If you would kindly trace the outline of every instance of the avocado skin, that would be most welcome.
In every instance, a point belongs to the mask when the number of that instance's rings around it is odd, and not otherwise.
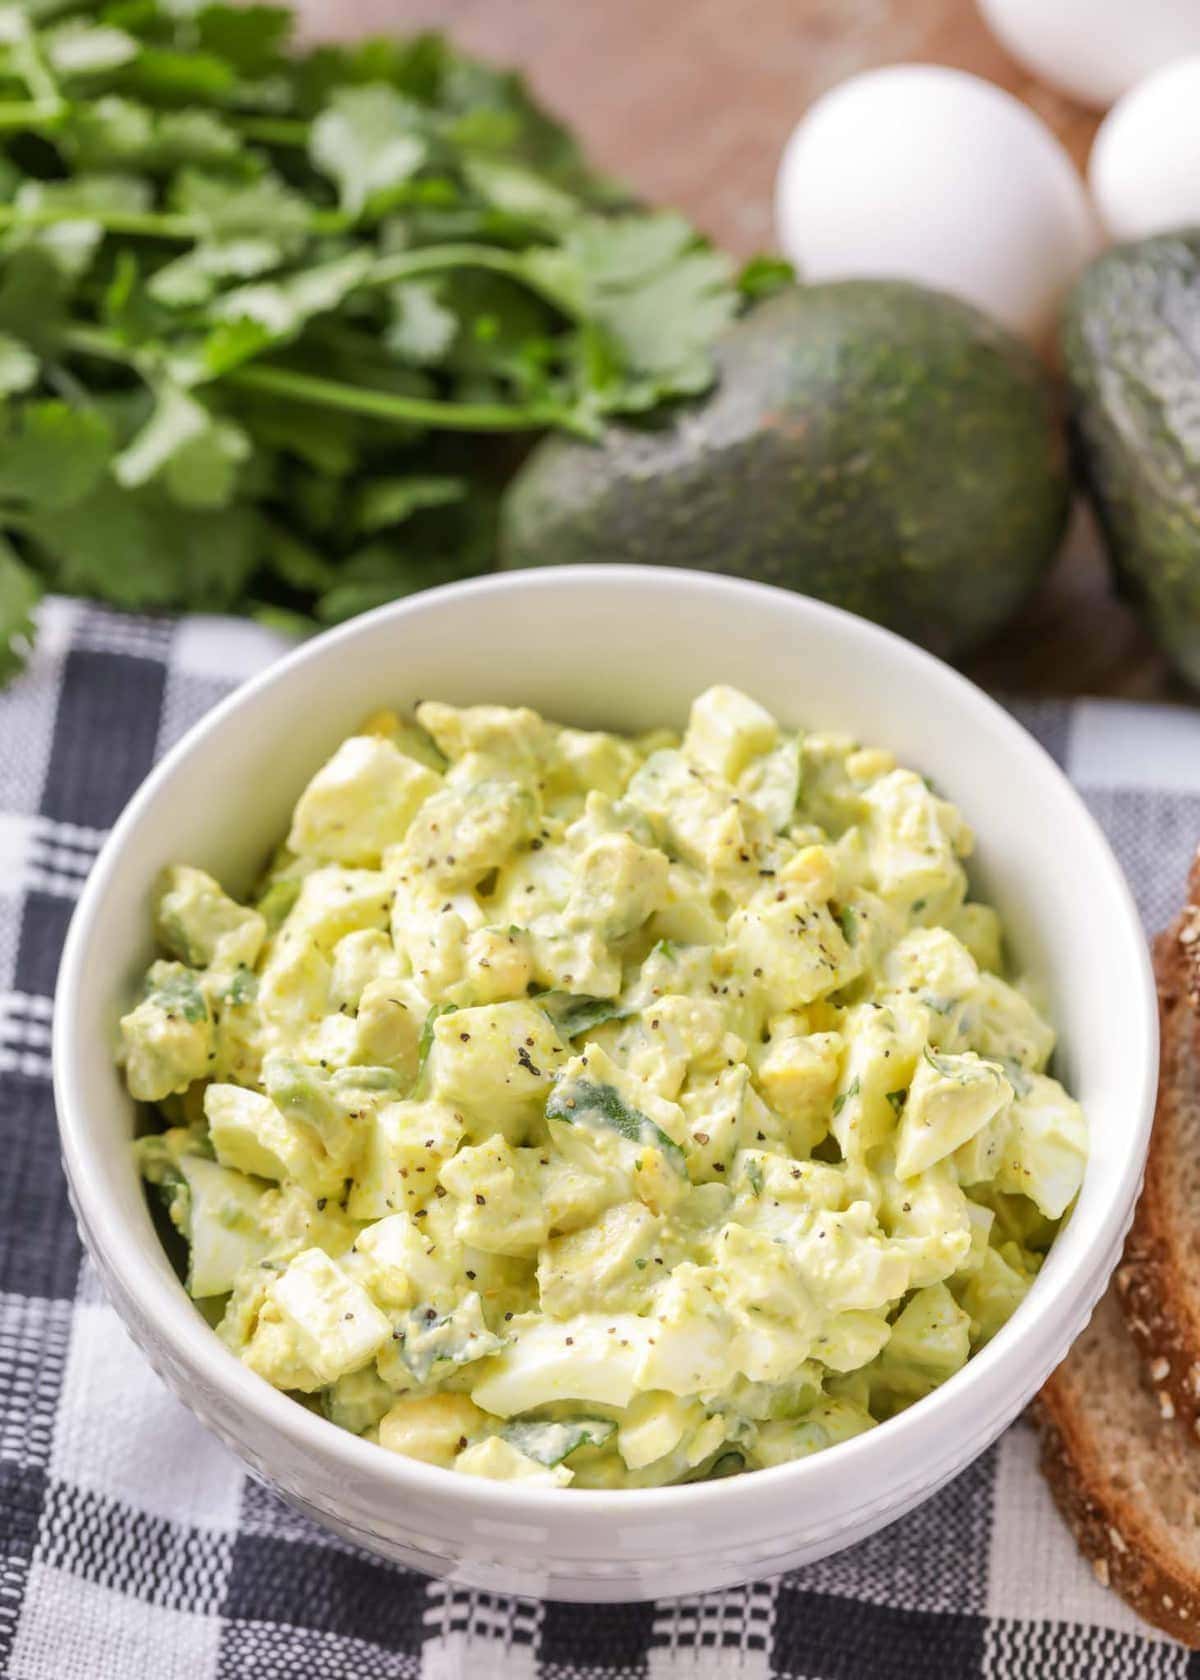
[[[1186,231],[1114,248],[1092,263],[1074,287],[1065,307],[1062,342],[1071,403],[1071,426],[1080,472],[1099,519],[1120,589],[1134,602],[1165,654],[1189,681],[1200,686],[1200,231]]]
[[[868,280],[787,289],[767,300],[726,334],[717,350],[719,382],[707,400],[679,410],[659,430],[612,426],[596,446],[553,435],[538,444],[508,489],[502,516],[501,563],[509,567],[604,560],[682,566],[734,574],[803,591],[876,620],[943,655],[960,655],[1009,618],[1057,552],[1069,505],[1064,453],[1051,384],[1033,354],[1003,329],[963,302],[904,282]]]

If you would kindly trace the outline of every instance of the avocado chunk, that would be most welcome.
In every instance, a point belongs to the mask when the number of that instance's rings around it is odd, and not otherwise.
[[[507,567],[599,561],[669,564],[730,573],[807,592],[882,623],[944,655],[961,654],[1007,620],[1047,567],[1059,545],[1069,505],[1065,455],[1049,379],[1029,349],[979,312],[948,296],[898,281],[868,280],[786,289],[768,299],[727,333],[717,348],[719,385],[705,401],[681,408],[661,427],[612,426],[597,444],[550,436],[535,448],[508,489],[503,508],[500,557]]]
[[[1154,237],[1110,250],[1090,265],[1069,295],[1064,314],[1062,344],[1071,402],[1071,422],[1082,477],[1101,524],[1119,587],[1134,601],[1163,651],[1190,682],[1200,684],[1200,409],[1197,403],[1196,343],[1200,328],[1200,230]]]

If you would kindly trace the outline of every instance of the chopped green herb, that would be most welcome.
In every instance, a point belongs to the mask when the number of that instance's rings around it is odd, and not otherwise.
[[[478,1294],[471,1292],[449,1314],[441,1314],[433,1307],[423,1306],[400,1316],[393,1326],[393,1337],[401,1360],[418,1384],[428,1381],[435,1367],[441,1364],[458,1365],[472,1362],[501,1350],[505,1341],[489,1330],[484,1319]]]
[[[191,1024],[208,1019],[208,1007],[196,973],[179,965],[163,964],[155,966],[147,992],[147,1000],[168,1015],[178,1015]]]
[[[926,993],[922,995],[921,1001],[931,1010],[941,1016],[947,1017],[953,1013],[958,1006],[959,1000],[953,998]]]
[[[751,1159],[746,1162],[746,1176],[756,1196],[762,1196],[764,1185],[764,1180],[761,1166],[757,1160]]]
[[[858,915],[854,907],[850,905],[844,905],[839,909],[838,918],[846,943],[851,946],[855,945],[857,937]]]
[[[418,1078],[423,1073],[434,1043],[434,1029],[436,1021],[443,1016],[457,1011],[458,1006],[453,1003],[445,1003],[432,1006],[424,1021],[418,1044]]]
[[[240,1007],[255,1001],[258,991],[258,977],[252,970],[244,965],[238,965],[226,991],[226,1001],[234,1007]]]
[[[886,1093],[887,1100],[891,1106],[894,1114],[898,1117],[906,1102],[908,1093],[906,1089],[900,1089]]]
[[[840,1114],[847,1101],[860,1094],[860,1079],[856,1075],[846,1090],[835,1097],[832,1111],[835,1118]]]
[[[552,1091],[546,1107],[547,1118],[560,1120],[566,1123],[608,1127],[633,1143],[656,1148],[678,1171],[686,1173],[686,1159],[681,1148],[646,1115],[631,1105],[625,1103],[613,1086],[584,1079],[561,1081]]]
[[[1019,1062],[1013,1058],[998,1058],[999,1063],[1015,1094],[1019,1098],[1028,1095],[1033,1086],[1029,1071]]]
[[[607,1021],[628,1019],[631,1012],[622,1009],[617,1000],[580,996],[550,991],[539,998],[539,1003],[549,1016],[562,1037],[572,1039],[589,1032]]]
[[[561,1463],[583,1445],[602,1446],[614,1435],[617,1426],[612,1420],[582,1417],[555,1422],[513,1420],[500,1431],[504,1439],[526,1456],[545,1466],[551,1467]]]

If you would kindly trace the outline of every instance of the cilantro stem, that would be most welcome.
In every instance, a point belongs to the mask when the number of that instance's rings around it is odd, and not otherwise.
[[[14,101],[0,102],[0,131],[23,130],[44,127],[57,122],[65,112],[65,107],[60,100],[35,99],[27,101]]]
[[[400,253],[379,259],[364,280],[364,286],[389,285],[425,274],[453,268],[475,268],[505,275],[540,295],[564,314],[575,315],[579,313],[564,296],[562,290],[541,279],[522,255],[479,244],[460,243],[433,246]]]
[[[224,374],[223,384],[292,400],[394,422],[430,428],[470,431],[521,431],[569,423],[566,410],[551,405],[516,407],[495,403],[461,403],[413,397],[343,383],[284,368],[260,365],[242,365]]]
[[[13,66],[33,97],[34,103],[48,116],[61,114],[65,107],[60,88],[45,58],[31,23],[18,12],[10,26],[14,31],[8,38]]]
[[[403,395],[340,382],[277,366],[244,364],[224,372],[218,383],[312,405],[358,414],[386,422],[430,429],[484,432],[528,431],[556,426],[587,438],[594,437],[594,427],[568,407],[551,404],[512,406],[496,403],[463,403]],[[139,365],[137,356],[110,332],[82,323],[69,327],[60,335],[63,346],[78,353],[133,367]]]
[[[246,139],[269,145],[284,147],[307,148],[311,125],[301,120],[264,116],[244,116],[231,112],[230,117]]]
[[[60,341],[65,348],[104,360],[117,362],[130,366],[135,366],[136,356],[115,335],[83,323],[77,323],[61,331]]]
[[[16,227],[47,227],[67,223],[87,222],[97,224],[108,232],[137,237],[153,237],[184,241],[195,239],[199,230],[191,219],[183,216],[94,208],[64,209],[60,208],[44,209],[24,208],[14,205],[0,205],[0,230]],[[0,106],[0,123],[4,110]]]
[[[159,238],[183,242],[201,241],[213,231],[206,223],[186,215],[114,210],[101,207],[69,209],[59,208],[36,209],[0,204],[0,231],[13,227],[46,227],[69,223],[88,222],[96,224],[109,233],[133,237]],[[340,211],[318,211],[313,214],[306,231],[312,235],[344,232],[352,225],[350,219]],[[0,104],[0,129],[4,128],[4,106]]]
[[[525,431],[555,426],[591,440],[596,429],[586,416],[567,407],[548,403],[523,407],[492,403],[463,403],[415,397],[352,385],[282,367],[245,363],[222,374],[218,383],[312,405],[349,412],[384,421],[433,429],[486,432]],[[78,353],[136,368],[139,358],[110,332],[78,323],[61,334],[62,345]]]

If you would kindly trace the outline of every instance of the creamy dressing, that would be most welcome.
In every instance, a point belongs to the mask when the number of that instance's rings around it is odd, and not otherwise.
[[[381,713],[341,746],[300,796],[289,833],[251,905],[238,905],[202,870],[168,870],[155,899],[160,958],[121,1030],[130,1092],[161,1109],[167,1128],[137,1144],[142,1169],[190,1245],[189,1287],[229,1346],[261,1377],[386,1448],[488,1478],[607,1488],[657,1485],[797,1459],[871,1427],[944,1383],[1016,1310],[1081,1182],[1087,1149],[1082,1112],[1047,1070],[1055,1035],[1025,991],[1005,974],[998,917],[966,894],[971,832],[955,808],[887,753],[837,737],[788,732],[746,695],[718,686],[696,699],[685,735],[628,739],[559,728],[527,710],[421,704],[412,723]]]

